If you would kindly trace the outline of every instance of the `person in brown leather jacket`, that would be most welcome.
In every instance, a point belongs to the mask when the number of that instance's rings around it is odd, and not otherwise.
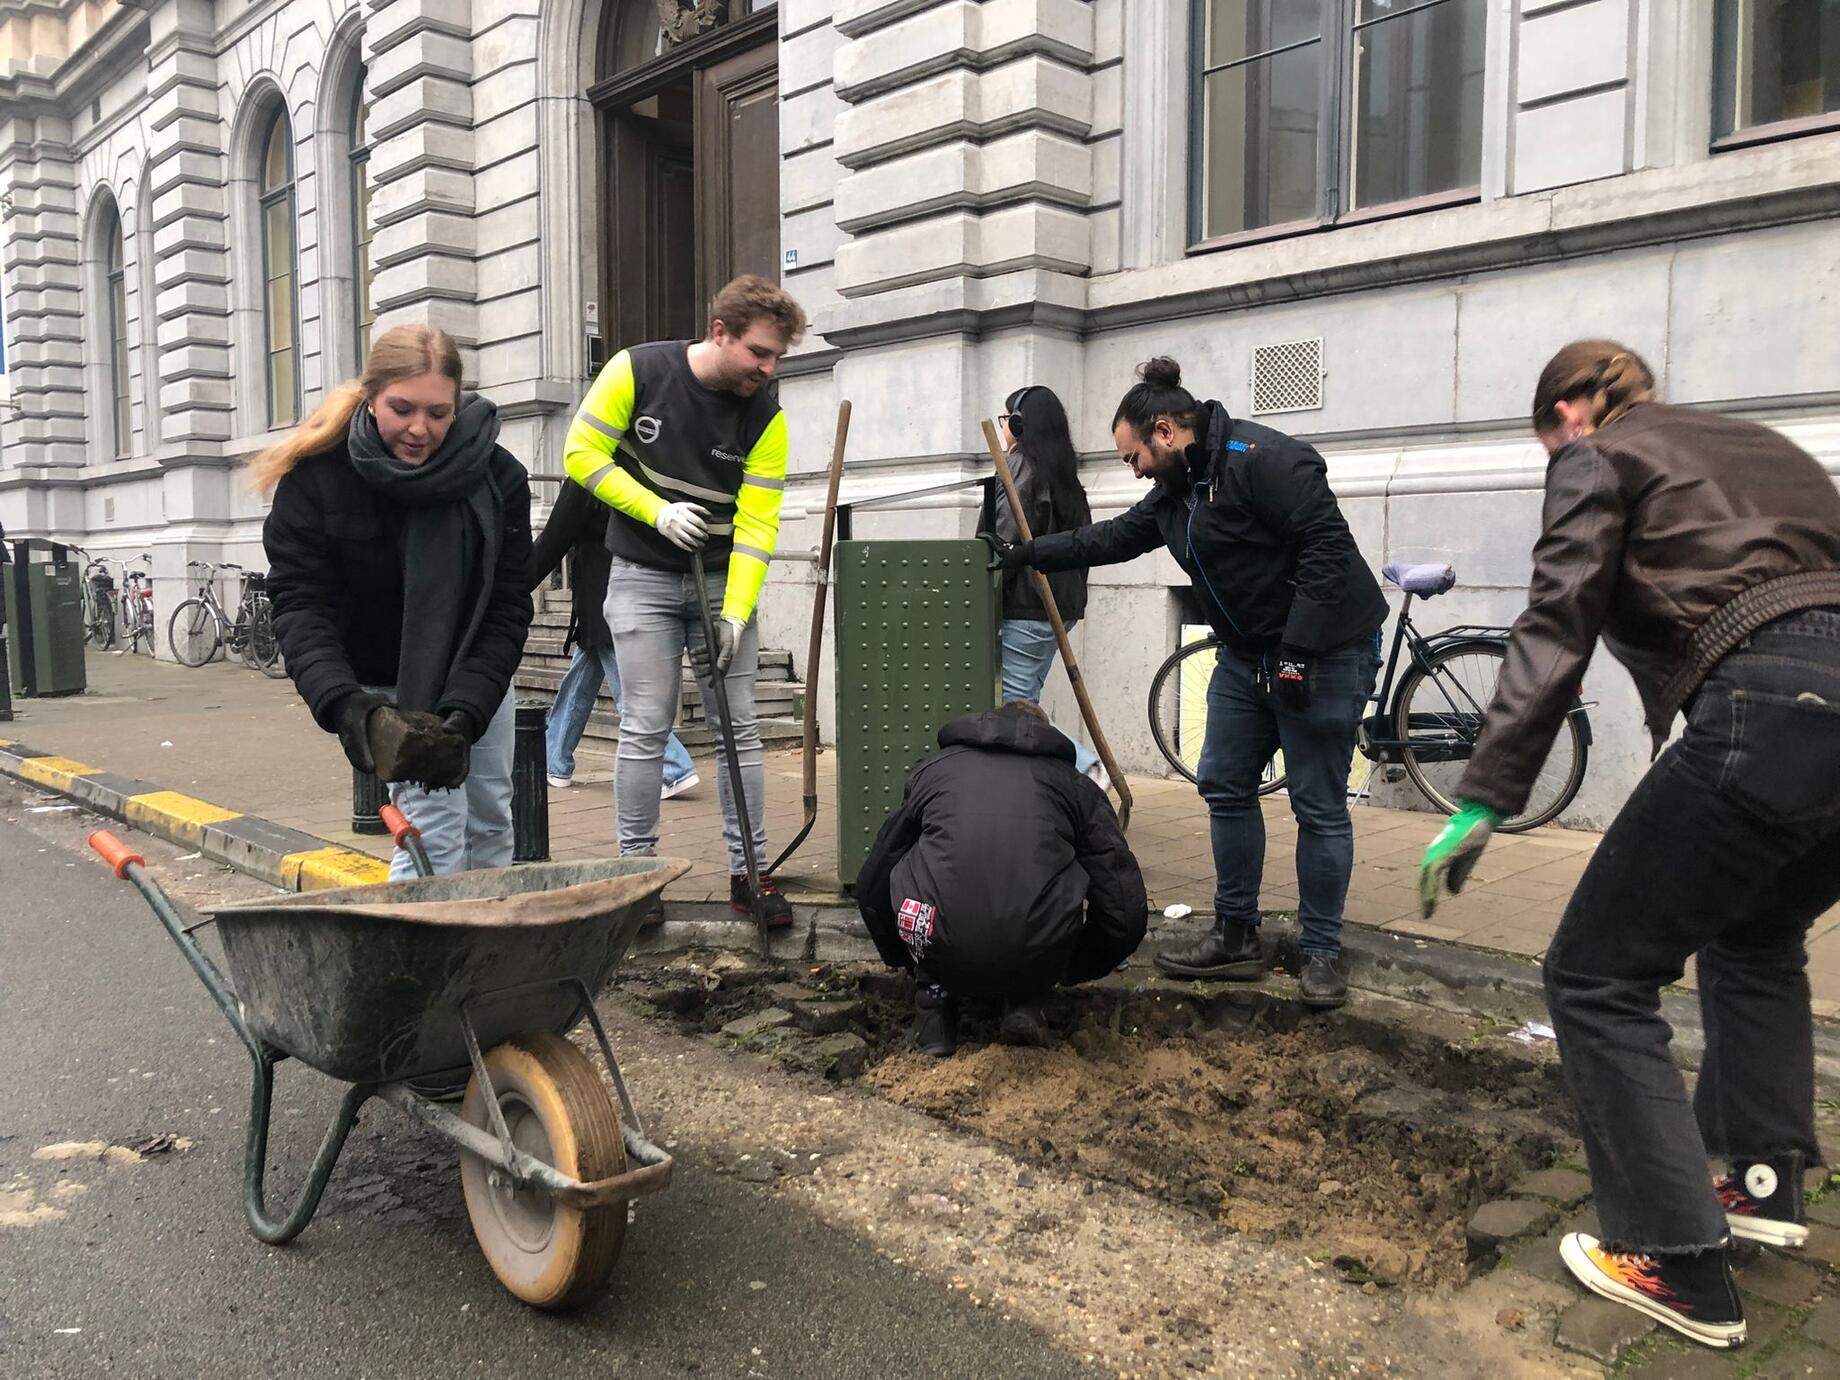
[[[1728,1260],[1732,1235],[1787,1247],[1804,1245],[1802,1169],[1822,1160],[1813,1121],[1812,1021],[1804,939],[1810,924],[1840,900],[1840,490],[1815,460],[1768,427],[1653,400],[1654,378],[1638,355],[1609,341],[1567,345],[1544,370],[1534,397],[1533,426],[1551,455],[1528,607],[1512,628],[1505,667],[1459,791],[1463,807],[1427,852],[1419,884],[1427,915],[1444,885],[1460,890],[1496,822],[1522,807],[1600,636],[1635,679],[1659,756],[1594,852],[1543,961],[1546,996],[1593,1181],[1603,1240],[1572,1232],[1560,1254],[1580,1283],[1711,1347],[1739,1346],[1746,1331]],[[1658,1010],[1662,986],[1681,980],[1687,959],[1696,957],[1706,1048],[1691,1108]],[[1659,751],[1682,708],[1687,726],[1679,741]],[[1727,1161],[1728,1173],[1714,1179],[1708,1155]]]

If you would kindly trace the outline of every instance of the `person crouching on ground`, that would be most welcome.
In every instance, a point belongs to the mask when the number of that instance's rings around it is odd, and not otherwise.
[[[461,388],[462,366],[455,342],[439,329],[409,324],[385,331],[373,344],[360,379],[339,385],[289,437],[256,459],[256,483],[274,499],[263,529],[275,628],[288,671],[318,725],[337,735],[353,767],[385,776],[393,802],[419,830],[436,873],[504,866],[512,861],[511,774],[515,706],[509,689],[532,621],[530,499],[526,470],[497,442],[499,423],[495,404]],[[414,875],[410,858],[398,849],[390,871],[394,880]]]
[[[1653,400],[1654,376],[1637,354],[1609,341],[1577,341],[1549,362],[1534,393],[1532,425],[1550,455],[1528,607],[1512,627],[1504,668],[1458,792],[1463,807],[1429,848],[1420,872],[1421,904],[1429,915],[1443,887],[1460,890],[1499,820],[1522,809],[1600,637],[1634,677],[1659,757],[1606,832],[1577,886],[1543,961],[1546,998],[1589,1166],[1602,1236],[1565,1235],[1560,1257],[1584,1286],[1711,1347],[1739,1346],[1747,1330],[1728,1261],[1731,1235],[1788,1247],[1804,1244],[1802,1169],[1822,1160],[1814,1125],[1813,1037],[1805,933],[1840,897],[1840,492],[1815,460],[1770,428]],[[1706,1043],[1693,1104],[1671,1055],[1659,994],[1695,956]],[[1659,750],[1684,707],[1686,731],[1665,753]],[[1708,1152],[1728,1161],[1729,1173],[1714,1180]]]
[[[1041,1044],[1048,1038],[1039,1002],[1052,987],[1096,979],[1115,969],[1139,946],[1146,932],[1147,900],[1142,874],[1103,790],[1075,768],[1074,744],[1033,703],[1017,702],[954,720],[939,730],[940,751],[923,758],[910,772],[902,803],[881,828],[857,881],[857,902],[884,963],[914,970],[916,985],[915,1045],[930,1056],[947,1057],[956,1050],[957,1001],[971,999],[1003,1003],[1001,1037],[1010,1043]]]

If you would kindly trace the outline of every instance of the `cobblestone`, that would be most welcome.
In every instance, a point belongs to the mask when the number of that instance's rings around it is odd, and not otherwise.
[[[1576,1208],[1590,1196],[1591,1187],[1588,1175],[1573,1170],[1561,1168],[1549,1168],[1530,1174],[1513,1185],[1510,1191],[1517,1195],[1547,1199],[1557,1203],[1561,1209],[1570,1210]]]
[[[1755,1261],[1737,1268],[1736,1277],[1741,1296],[1753,1295],[1788,1308],[1798,1308],[1808,1303],[1822,1288],[1822,1277],[1816,1270],[1780,1255],[1765,1251]]]
[[[1561,1314],[1555,1340],[1560,1347],[1586,1355],[1606,1365],[1613,1365],[1627,1348],[1650,1334],[1656,1326],[1652,1321],[1632,1309],[1605,1299],[1590,1297],[1579,1301]]]

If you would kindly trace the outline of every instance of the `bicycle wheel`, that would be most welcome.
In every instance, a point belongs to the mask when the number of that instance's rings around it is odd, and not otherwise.
[[[265,595],[252,596],[249,606],[249,629],[245,642],[245,660],[271,678],[282,679],[287,674],[282,662],[279,644],[273,625],[271,604]]]
[[[113,602],[105,592],[92,592],[90,620],[88,628],[88,641],[99,649],[106,650],[112,647],[115,639],[115,612]]]
[[[1213,637],[1201,637],[1177,649],[1153,676],[1148,703],[1151,729],[1157,748],[1173,769],[1189,781],[1198,784],[1197,770],[1205,738],[1207,718],[1207,692],[1218,658],[1221,640]],[[1281,751],[1264,766],[1258,790],[1261,795],[1280,790],[1286,784]]]
[[[214,657],[222,646],[222,630],[214,613],[204,600],[194,596],[182,602],[174,611],[169,623],[169,643],[174,656],[182,665],[192,668],[201,667]]]
[[[1409,778],[1434,806],[1449,814],[1458,811],[1457,785],[1470,759],[1506,657],[1505,643],[1464,643],[1438,650],[1423,668],[1415,666],[1402,681],[1395,704],[1395,736],[1408,744],[1401,753]],[[1497,827],[1502,832],[1521,832],[1552,821],[1577,794],[1587,765],[1588,747],[1575,719],[1568,716],[1538,773],[1525,809]]]

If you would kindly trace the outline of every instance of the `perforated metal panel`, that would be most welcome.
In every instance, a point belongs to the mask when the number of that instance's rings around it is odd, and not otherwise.
[[[1320,338],[1255,347],[1252,356],[1250,395],[1250,414],[1255,415],[1319,409],[1323,406],[1322,387],[1322,342]]]
[[[989,549],[979,540],[946,541],[843,541],[835,549],[839,876],[845,885],[853,885],[881,824],[900,799],[908,770],[923,754],[937,747],[937,729],[954,717],[995,707],[999,696],[998,604],[996,576],[986,569]]]

